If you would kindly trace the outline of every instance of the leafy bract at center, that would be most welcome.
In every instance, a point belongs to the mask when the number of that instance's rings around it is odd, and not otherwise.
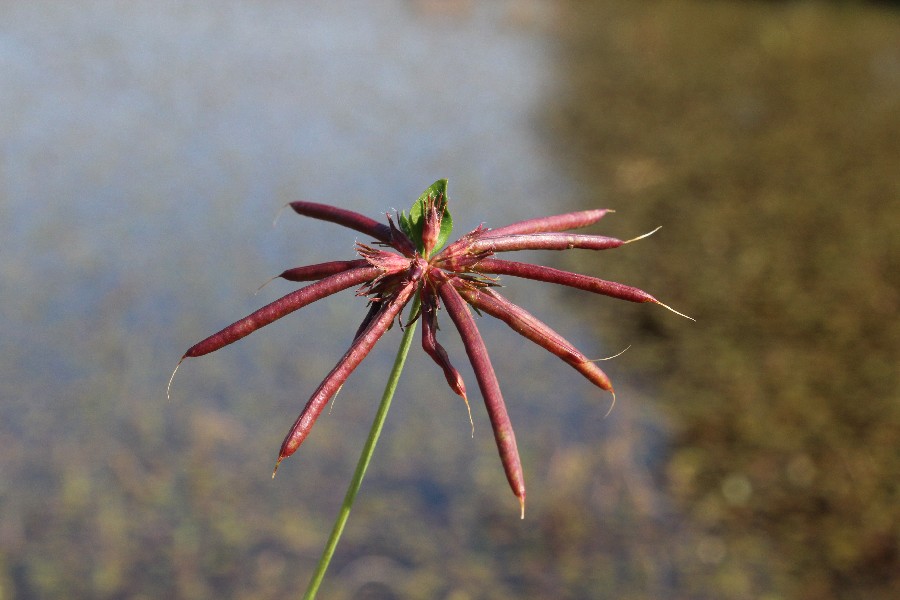
[[[441,226],[437,241],[433,250],[433,254],[440,250],[449,238],[452,231],[452,219],[449,211],[446,191],[448,179],[440,179],[427,188],[413,204],[408,214],[402,211],[398,217],[401,230],[413,241],[420,253],[424,253],[424,243],[422,238],[425,222],[426,203],[431,199],[441,213]]]

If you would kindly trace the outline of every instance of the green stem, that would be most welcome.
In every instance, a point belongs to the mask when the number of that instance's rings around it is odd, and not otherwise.
[[[379,438],[410,348],[417,321],[408,324],[403,336],[377,412],[357,464],[356,469],[345,496],[342,506],[322,555],[304,596],[304,600],[311,600],[315,598],[348,519],[352,507]],[[419,311],[420,301],[418,295],[414,299],[409,315],[414,315]]]

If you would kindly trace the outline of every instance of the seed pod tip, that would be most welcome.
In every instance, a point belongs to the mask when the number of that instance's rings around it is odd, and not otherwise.
[[[654,299],[655,303],[678,315],[685,318],[690,320],[696,322],[696,319],[678,311],[667,305],[659,301]]]
[[[615,405],[616,401],[616,396],[614,390],[610,389],[610,393],[612,394],[612,401],[610,406],[603,418],[607,418],[612,411]]]
[[[278,210],[274,218],[273,217],[273,222],[272,224],[273,228],[277,226],[277,223],[281,215],[286,208],[290,206],[290,203],[286,203]]]
[[[466,406],[471,427],[471,436],[474,440],[474,422],[472,416],[471,408],[467,397],[465,393],[463,393],[462,396]]]
[[[623,244],[627,244],[633,242],[646,238],[652,235],[658,231],[663,227],[660,226],[651,231],[631,239],[624,241]]]
[[[254,295],[256,295],[267,285],[280,276],[273,276],[264,282],[258,287],[254,293]]]
[[[524,520],[525,516],[525,500],[524,496],[520,496],[519,498],[520,506],[520,519]]]
[[[188,355],[184,355],[179,361],[172,373],[169,381],[167,387],[167,400],[171,400],[171,396],[170,393],[172,384],[176,373],[178,369],[184,360]]]
[[[623,354],[630,349],[631,345],[630,343],[628,346],[619,352],[613,355],[607,357],[592,359],[588,362],[594,362],[605,361],[614,359]]]

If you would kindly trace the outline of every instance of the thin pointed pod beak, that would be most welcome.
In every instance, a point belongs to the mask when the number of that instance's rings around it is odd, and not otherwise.
[[[648,293],[638,288],[619,283],[581,274],[533,264],[492,258],[484,258],[477,263],[475,269],[478,273],[493,275],[508,275],[567,286],[619,299],[637,303],[653,303],[661,306],[681,316],[692,320],[696,320],[667,306]]]
[[[680,312],[665,304],[656,300],[655,303],[672,312],[675,314],[695,322],[697,320],[690,316]]]
[[[177,364],[172,373],[168,382],[166,393],[167,401],[171,401],[171,396],[170,392],[174,378],[185,357],[182,357]]]
[[[624,241],[623,245],[637,241],[648,237],[654,234],[662,228],[662,226],[658,226],[658,227],[648,232],[631,239]]]

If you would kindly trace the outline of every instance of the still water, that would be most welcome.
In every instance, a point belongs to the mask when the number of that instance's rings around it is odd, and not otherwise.
[[[165,381],[187,346],[297,286],[265,280],[288,267],[351,257],[355,233],[299,217],[279,209],[293,199],[337,204],[374,217],[408,206],[433,180],[448,177],[456,232],[593,206],[618,209],[591,230],[627,239],[663,225],[651,239],[608,253],[530,254],[527,259],[637,285],[699,319],[696,326],[656,307],[630,305],[526,282],[505,282],[504,291],[596,358],[629,351],[604,365],[619,392],[617,408],[563,364],[486,318],[480,320],[516,429],[528,484],[528,514],[523,522],[503,476],[487,420],[474,393],[475,440],[463,407],[435,366],[413,351],[372,466],[322,592],[328,598],[871,598],[895,591],[900,524],[896,514],[897,339],[896,230],[900,192],[895,174],[900,107],[900,28],[895,10],[858,4],[706,2],[389,1],[373,3],[261,2],[4,3],[0,11],[0,502],[0,598],[276,598],[299,596],[318,558],[370,422],[399,336],[392,331],[358,370],[303,447],[269,478],[279,443],[311,391],[341,355],[362,316],[362,301],[349,293],[310,307],[218,353],[183,363],[167,403]],[[474,382],[451,326],[441,338],[467,381]]]
[[[380,3],[377,11],[361,4],[254,2],[108,4],[8,3],[0,12],[0,102],[3,328],[4,525],[0,533],[5,569],[0,581],[3,595],[24,598],[68,593],[73,597],[140,596],[275,595],[301,589],[318,552],[382,385],[390,348],[374,355],[343,394],[321,436],[271,483],[268,474],[280,438],[317,381],[340,355],[362,312],[350,294],[207,360],[182,366],[171,403],[164,402],[165,379],[184,347],[290,288],[276,281],[254,296],[257,285],[287,267],[349,256],[355,235],[285,214],[271,226],[281,205],[298,198],[343,205],[373,216],[404,208],[433,180],[447,176],[458,231],[567,210],[575,187],[559,169],[533,117],[558,86],[547,34],[556,9],[542,3]],[[494,534],[484,537],[485,550],[472,548],[483,536],[476,520],[493,519],[514,538],[522,534],[482,415],[475,443],[468,439],[465,417],[434,367],[414,358],[405,400],[398,403],[381,459],[347,538],[348,553],[335,561],[335,573],[376,556],[416,574],[417,562],[389,550],[404,539],[433,551],[431,535],[462,535],[453,554],[470,555],[436,584],[383,581],[390,590],[462,590],[467,586],[463,572],[484,551],[496,557],[498,567],[478,578],[502,593],[505,557]],[[535,383],[529,371],[550,363],[537,350],[506,357],[496,342],[506,394],[517,401],[516,420],[529,427],[528,406],[571,379],[554,363],[551,376]],[[589,387],[578,382],[557,401],[571,404],[550,431],[560,436],[585,409],[599,429],[608,398],[586,405]],[[602,342],[578,331],[575,319],[564,315],[555,323],[593,354],[605,352]],[[391,487],[401,495],[388,527],[369,528]],[[552,490],[535,471],[534,511]],[[419,528],[390,534],[406,517],[427,522]],[[550,308],[558,294],[534,298],[530,309]],[[342,589],[351,594],[368,580],[357,574]]]

